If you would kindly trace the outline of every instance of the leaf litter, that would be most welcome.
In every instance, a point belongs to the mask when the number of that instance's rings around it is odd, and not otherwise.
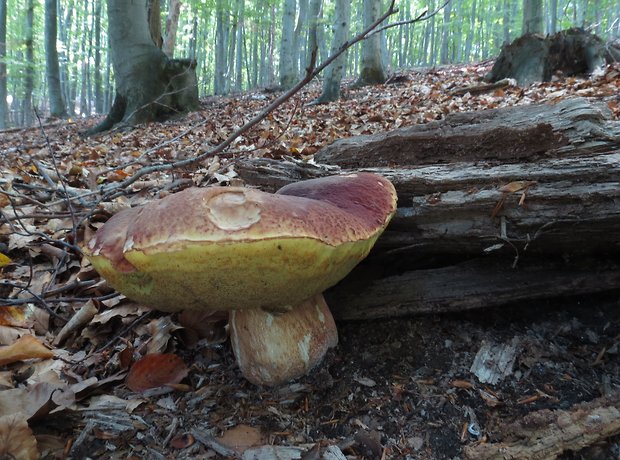
[[[94,271],[76,248],[114,213],[190,186],[240,184],[234,165],[237,159],[260,157],[309,161],[314,153],[338,138],[370,134],[440,119],[448,113],[550,101],[577,95],[606,103],[616,118],[620,115],[618,65],[591,79],[567,78],[523,88],[510,86],[489,92],[459,94],[458,89],[478,85],[489,64],[452,66],[402,72],[388,84],[360,89],[344,88],[340,102],[308,107],[321,91],[319,85],[308,86],[224,152],[190,168],[150,174],[131,184],[127,190],[101,195],[100,188],[120,183],[144,166],[189,158],[211,149],[278,95],[256,91],[229,97],[204,98],[201,109],[180,120],[82,138],[81,133],[98,120],[53,121],[38,127],[4,132],[0,141],[0,210],[3,216],[0,231],[0,346],[0,454],[23,458],[85,458],[165,458],[216,458],[228,455],[262,459],[274,454],[297,458],[339,458],[444,458],[463,455],[463,447],[493,438],[495,422],[543,409],[565,407],[618,391],[620,323],[616,299],[579,299],[558,309],[541,309],[534,305],[519,306],[516,312],[465,313],[454,315],[340,324],[341,343],[311,375],[273,390],[254,386],[241,379],[227,341],[226,315],[217,314],[196,318],[152,312],[114,292]],[[470,369],[485,343],[518,343],[512,364],[501,368],[502,380],[495,385],[477,380]],[[608,452],[620,452],[617,437],[607,443]],[[598,305],[596,310],[584,313],[578,302]],[[472,415],[478,425],[480,436],[471,435]],[[523,187],[513,184],[507,193],[524,193]]]

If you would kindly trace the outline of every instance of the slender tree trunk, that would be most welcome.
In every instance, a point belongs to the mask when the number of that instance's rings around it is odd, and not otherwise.
[[[296,0],[284,0],[283,6],[282,29],[282,33],[280,51],[280,85],[285,89],[291,88],[295,83],[297,79],[297,75],[295,63],[296,56],[294,56],[294,35],[296,4]]]
[[[523,13],[523,19],[522,34],[534,33],[539,34],[543,34],[543,9],[542,0],[524,0]]]
[[[557,20],[558,0],[549,0],[549,25],[547,33],[549,34],[553,34],[557,32]]]
[[[304,67],[308,68],[313,53],[315,51],[317,60],[319,59],[318,53],[319,51],[318,27],[322,6],[322,0],[310,0],[309,7],[309,22],[308,35],[306,59]]]
[[[88,101],[87,88],[89,69],[87,54],[87,41],[85,37],[81,40],[81,57],[82,55],[81,71],[80,106],[80,115],[90,115],[88,108],[89,103]],[[84,34],[88,31],[88,14],[83,14],[82,21],[82,30]],[[88,11],[88,0],[84,0],[83,6],[84,12]]]
[[[34,0],[28,0],[26,15],[25,40],[26,46],[26,70],[24,80],[24,95],[22,119],[22,124],[26,126],[32,125],[34,121],[33,104],[32,100],[34,88],[34,70],[35,66],[34,57]]]
[[[95,113],[104,113],[104,103],[102,87],[101,51],[101,0],[95,0],[94,7],[94,28],[95,42],[94,59],[94,82],[95,104]]]
[[[360,74],[355,84],[356,86],[360,86],[384,83],[387,79],[382,54],[382,33],[375,33],[363,41],[361,45],[361,65]],[[381,14],[381,0],[363,0],[363,27],[365,28],[369,26],[377,20]]]
[[[57,38],[57,0],[45,0],[45,42],[46,64],[46,74],[48,89],[50,108],[50,115],[53,117],[61,117],[67,114],[63,103],[60,81],[60,75],[58,55],[56,46]]]
[[[0,129],[5,129],[8,125],[8,108],[6,99],[7,97],[7,81],[6,50],[7,24],[7,0],[0,0]]]
[[[237,9],[237,15],[238,13],[236,36],[237,34],[236,43],[235,66],[235,91],[241,91],[243,87],[243,42],[245,31],[244,26],[245,0],[237,0],[238,4]]]
[[[295,70],[296,75],[300,75],[300,71],[303,72],[307,53],[303,46],[307,44],[307,39],[305,40],[304,32],[307,32],[308,26],[308,14],[309,0],[299,0],[299,11],[294,33],[294,49],[293,54]]]
[[[220,95],[226,93],[225,83],[227,64],[226,55],[227,43],[227,25],[225,4],[224,0],[217,0],[216,5],[216,29],[215,52],[214,90],[214,93]]]
[[[316,102],[320,103],[337,100],[340,95],[340,85],[344,74],[346,62],[346,52],[341,55],[326,68],[323,84],[323,92]],[[332,53],[338,51],[348,39],[349,32],[350,10],[350,0],[336,0],[335,7],[335,17],[333,25],[333,39],[331,49]]]
[[[162,49],[168,57],[172,58],[174,54],[174,49],[175,45],[181,6],[180,0],[170,0],[169,9],[167,17]]]
[[[467,35],[463,57],[465,62],[470,62],[471,58],[471,51],[473,42],[473,38],[475,33],[475,24],[477,13],[477,0],[472,0],[472,6],[470,20],[470,28]]]
[[[451,11],[452,4],[450,1],[444,8],[444,14],[442,28],[440,59],[440,64],[447,64],[449,61],[449,43],[451,36],[450,30],[451,16]]]

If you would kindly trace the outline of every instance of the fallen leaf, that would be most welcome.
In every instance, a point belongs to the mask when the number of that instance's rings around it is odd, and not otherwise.
[[[177,449],[183,449],[189,447],[195,443],[195,439],[189,432],[184,434],[178,435],[171,439],[170,444],[173,447]]]
[[[47,359],[54,357],[54,353],[42,344],[38,339],[31,335],[24,335],[11,345],[0,348],[0,366],[23,360],[38,358]]]
[[[39,457],[36,440],[27,422],[26,417],[23,413],[0,416],[0,458],[23,460],[38,459]]]
[[[11,263],[12,261],[10,258],[2,253],[0,253],[0,267],[3,267]]]
[[[141,392],[154,388],[178,383],[187,376],[189,370],[181,358],[173,354],[151,354],[145,356],[133,364],[126,379],[126,384],[132,391]]]
[[[223,445],[240,453],[242,453],[248,448],[264,444],[266,440],[261,431],[257,428],[246,425],[240,424],[226,431],[218,440]]]

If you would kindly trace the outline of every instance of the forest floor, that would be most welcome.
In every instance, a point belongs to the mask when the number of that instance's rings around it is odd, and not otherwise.
[[[261,458],[317,458],[331,446],[353,459],[417,458],[422,459],[464,458],[468,447],[505,439],[503,426],[545,409],[572,410],[579,404],[613,397],[620,386],[620,301],[618,295],[573,298],[446,315],[338,323],[340,343],[310,375],[278,388],[257,387],[242,379],[226,337],[225,320],[215,315],[193,323],[182,316],[153,312],[115,293],[92,269],[76,247],[113,213],[191,185],[239,183],[235,170],[235,158],[257,157],[310,159],[317,150],[339,138],[380,132],[442,118],[447,113],[557,100],[576,95],[605,103],[617,119],[620,115],[620,66],[592,78],[563,78],[526,88],[510,86],[492,91],[457,95],[452,91],[478,84],[490,65],[482,64],[400,72],[388,85],[344,90],[342,100],[327,105],[306,105],[319,95],[319,83],[311,84],[225,152],[171,173],[154,172],[102,200],[98,187],[123,181],[143,166],[189,158],[218,144],[279,94],[262,91],[204,99],[200,110],[176,121],[114,131],[84,139],[80,134],[98,120],[46,120],[38,127],[0,132],[0,206],[3,221],[0,230],[0,345],[13,345],[0,349],[0,457],[36,445],[43,458],[184,459],[233,458],[251,446],[263,446]],[[167,370],[168,386],[135,392],[126,385],[127,370],[144,353],[171,353],[182,359]],[[503,345],[512,350],[513,366],[497,384],[481,383],[470,368],[482,347]],[[612,437],[577,452],[564,452],[561,458],[620,458],[620,437]],[[149,387],[149,373],[132,377]]]

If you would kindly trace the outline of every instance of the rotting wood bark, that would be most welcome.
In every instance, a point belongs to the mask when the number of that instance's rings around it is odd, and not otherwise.
[[[408,314],[462,310],[552,297],[594,293],[620,289],[620,269],[618,264],[620,224],[620,122],[611,120],[605,110],[577,98],[552,105],[541,105],[455,115],[444,121],[408,129],[408,137],[400,130],[378,136],[363,136],[339,141],[326,149],[331,154],[318,157],[342,166],[345,171],[368,170],[384,175],[394,182],[399,198],[397,213],[366,261],[344,281],[326,294],[337,319],[358,319],[399,316]],[[273,191],[290,182],[342,172],[332,165],[314,165],[291,161],[255,159],[238,161],[235,170],[247,184]],[[547,139],[563,139],[558,143],[551,142],[541,149],[535,139],[526,139],[519,145],[498,142],[481,155],[478,146],[486,131],[498,128],[526,131],[542,119],[550,129]],[[470,137],[468,141],[451,149],[462,149],[454,159],[442,152],[442,147],[456,141],[455,130]],[[420,155],[416,143],[422,131],[425,146],[439,145],[434,158],[428,150]],[[385,148],[380,139],[391,139],[391,148]],[[350,168],[357,160],[364,165],[359,168]],[[593,266],[586,263],[591,258],[600,261]],[[519,152],[512,158],[508,152]]]
[[[502,425],[493,431],[494,437],[500,436],[504,441],[464,446],[465,458],[480,460],[491,460],[528,459],[532,460],[556,458],[565,451],[577,451],[620,433],[620,394],[616,393],[607,397],[599,398],[590,402],[577,405],[569,410],[540,410],[528,414],[516,422]]]
[[[466,161],[484,161],[500,163],[523,161],[534,161],[545,158],[611,150],[620,146],[620,124],[611,120],[611,115],[606,106],[589,104],[584,98],[565,99],[555,104],[542,104],[451,114],[442,120],[399,129],[385,133],[352,137],[338,140],[315,154],[315,162],[350,168],[415,166]]]

